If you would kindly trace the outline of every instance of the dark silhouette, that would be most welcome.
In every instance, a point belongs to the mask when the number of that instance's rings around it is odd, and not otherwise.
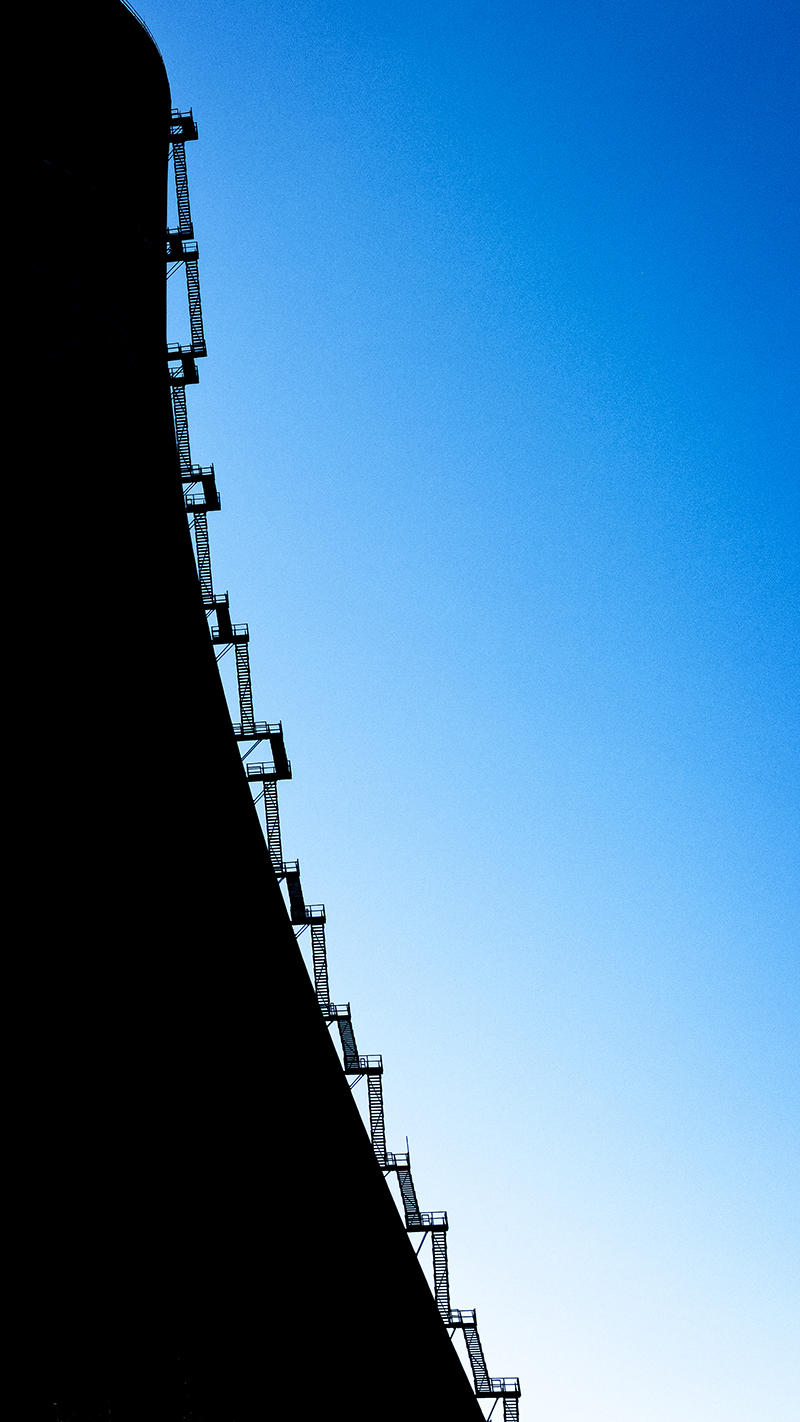
[[[23,1412],[61,1422],[115,1419],[232,1422],[282,1412],[299,1418],[325,1416],[336,1406],[351,1419],[477,1419],[481,1414],[354,1104],[299,951],[250,794],[218,676],[183,505],[165,356],[165,241],[170,92],[157,48],[124,5],[107,2],[34,7],[27,43],[36,92],[22,125],[21,271],[36,359],[23,368],[13,412],[27,438],[14,511],[15,596],[35,640],[35,678],[58,741],[35,735],[11,800],[15,846],[13,877],[22,923],[13,953],[11,1008],[16,1046],[12,1107],[14,1297],[24,1389],[35,1404]]]

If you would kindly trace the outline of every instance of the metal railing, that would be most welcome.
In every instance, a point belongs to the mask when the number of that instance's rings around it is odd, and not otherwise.
[[[142,17],[131,4],[128,3],[128,0],[120,0],[123,6],[137,21],[145,31],[155,46],[158,51],[159,55],[161,55],[160,49],[150,29]]]
[[[488,1378],[488,1385],[475,1395],[509,1396],[518,1397],[522,1394],[518,1377],[497,1378]]]
[[[443,1231],[449,1229],[447,1213],[441,1211],[429,1212],[411,1208],[405,1210],[405,1221],[407,1232],[420,1232]]]
[[[348,1073],[358,1070],[360,1074],[372,1074],[383,1073],[382,1057],[379,1055],[363,1055],[359,1054],[356,1058],[348,1059],[347,1066]]]
[[[211,629],[211,642],[249,641],[249,624],[231,624],[230,635],[227,630]]]
[[[246,777],[249,781],[256,781],[281,778],[274,764],[274,763],[257,762],[245,762]]]
[[[410,1168],[410,1155],[406,1153],[405,1154],[391,1153],[387,1152],[386,1159],[388,1169],[394,1170]]]

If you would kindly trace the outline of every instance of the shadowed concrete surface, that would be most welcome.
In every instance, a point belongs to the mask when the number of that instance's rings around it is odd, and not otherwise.
[[[13,1209],[24,1380],[36,1414],[61,1422],[110,1418],[229,1421],[266,1415],[321,1416],[340,1409],[350,1418],[478,1419],[481,1414],[371,1149],[302,963],[246,785],[208,635],[179,487],[165,359],[165,259],[169,88],[157,50],[133,16],[112,0],[102,4],[38,7],[29,20],[36,94],[22,128],[25,320],[39,351],[34,369],[23,370],[17,399],[32,457],[15,499],[16,598],[35,637],[36,707],[49,728],[15,803],[15,878],[26,913],[13,953],[12,1014],[19,1034],[12,1151],[17,1187]]]

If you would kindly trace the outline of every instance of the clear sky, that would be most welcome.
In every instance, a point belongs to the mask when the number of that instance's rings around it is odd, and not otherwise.
[[[167,64],[175,106],[194,108],[201,140],[187,149],[209,354],[188,397],[194,458],[215,463],[224,509],[210,520],[215,583],[250,629],[256,715],[283,722],[295,778],[280,793],[285,856],[300,858],[307,900],[326,902],[333,997],[350,1001],[360,1050],[383,1053],[388,1148],[410,1150],[421,1207],[448,1210],[452,1305],[476,1308],[490,1372],[521,1374],[523,1418],[579,1422],[796,1422],[800,1414],[798,1062],[798,306],[798,9],[774,0],[496,1],[138,0]]]

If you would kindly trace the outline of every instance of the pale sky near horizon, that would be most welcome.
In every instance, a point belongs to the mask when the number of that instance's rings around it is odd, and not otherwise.
[[[383,1053],[388,1148],[410,1150],[421,1208],[448,1210],[452,1305],[476,1308],[490,1372],[521,1375],[521,1418],[579,1422],[797,1422],[800,1411],[798,1164],[798,590],[798,14],[789,3],[489,3],[248,0],[138,1],[166,62],[175,107],[194,109],[201,137],[186,149],[209,353],[188,399],[193,458],[215,464],[223,508],[209,520],[215,583],[250,630],[256,716],[282,722],[295,777],[280,790],[284,854],[300,858],[306,899],[327,903],[331,994],[351,1004],[360,1051]],[[180,337],[180,272],[169,284]]]

